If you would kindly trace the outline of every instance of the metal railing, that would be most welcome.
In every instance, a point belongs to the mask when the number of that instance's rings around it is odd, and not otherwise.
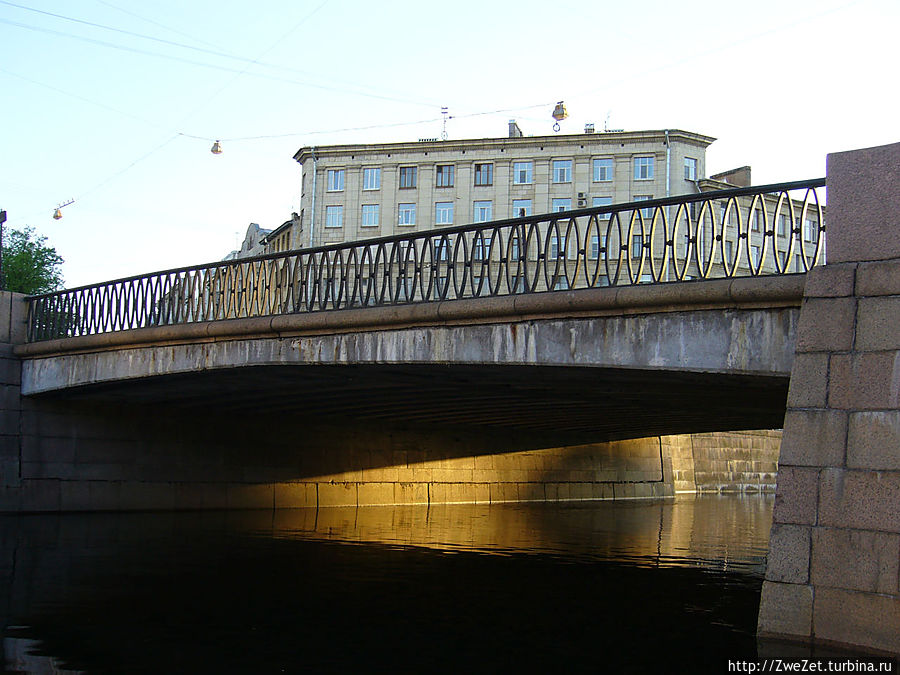
[[[422,231],[157,272],[30,297],[28,341],[32,342],[156,326],[227,319],[594,287],[803,272],[824,259],[824,207],[816,190],[825,185],[825,178],[702,193]]]

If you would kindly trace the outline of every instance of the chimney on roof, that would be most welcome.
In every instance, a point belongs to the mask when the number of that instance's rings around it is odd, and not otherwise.
[[[721,181],[737,187],[751,187],[751,166],[744,166],[711,176],[710,179]]]
[[[511,119],[509,122],[509,138],[519,138],[524,136],[515,119]]]

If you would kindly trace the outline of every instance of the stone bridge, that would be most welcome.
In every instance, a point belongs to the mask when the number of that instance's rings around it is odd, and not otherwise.
[[[9,510],[260,507],[667,496],[674,490],[679,459],[671,434],[784,426],[771,545],[760,613],[760,634],[846,644],[900,654],[900,189],[900,144],[828,156],[828,264],[801,275],[600,288],[151,327],[24,344],[24,300],[5,295],[4,384],[1,506]]]

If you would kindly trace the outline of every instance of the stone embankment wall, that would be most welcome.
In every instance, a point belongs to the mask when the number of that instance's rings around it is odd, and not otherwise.
[[[676,492],[774,492],[782,434],[780,430],[760,430],[671,436],[662,437],[664,452],[672,457],[674,488]]]
[[[802,309],[790,386],[766,577],[762,591],[759,624],[760,635],[836,643],[900,654],[900,144],[828,155],[828,264],[809,273]]]

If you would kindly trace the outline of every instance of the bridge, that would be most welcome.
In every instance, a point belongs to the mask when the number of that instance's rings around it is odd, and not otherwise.
[[[899,145],[828,156],[828,257],[823,263],[825,220],[815,181],[696,195],[475,225],[168,271],[27,299],[8,297],[4,415],[20,432],[4,445],[4,505],[11,510],[250,507],[659,496],[672,495],[680,458],[674,434],[784,426],[770,557],[760,613],[760,634],[822,640],[900,652],[900,520],[900,393],[898,389],[900,240],[897,236]]]

